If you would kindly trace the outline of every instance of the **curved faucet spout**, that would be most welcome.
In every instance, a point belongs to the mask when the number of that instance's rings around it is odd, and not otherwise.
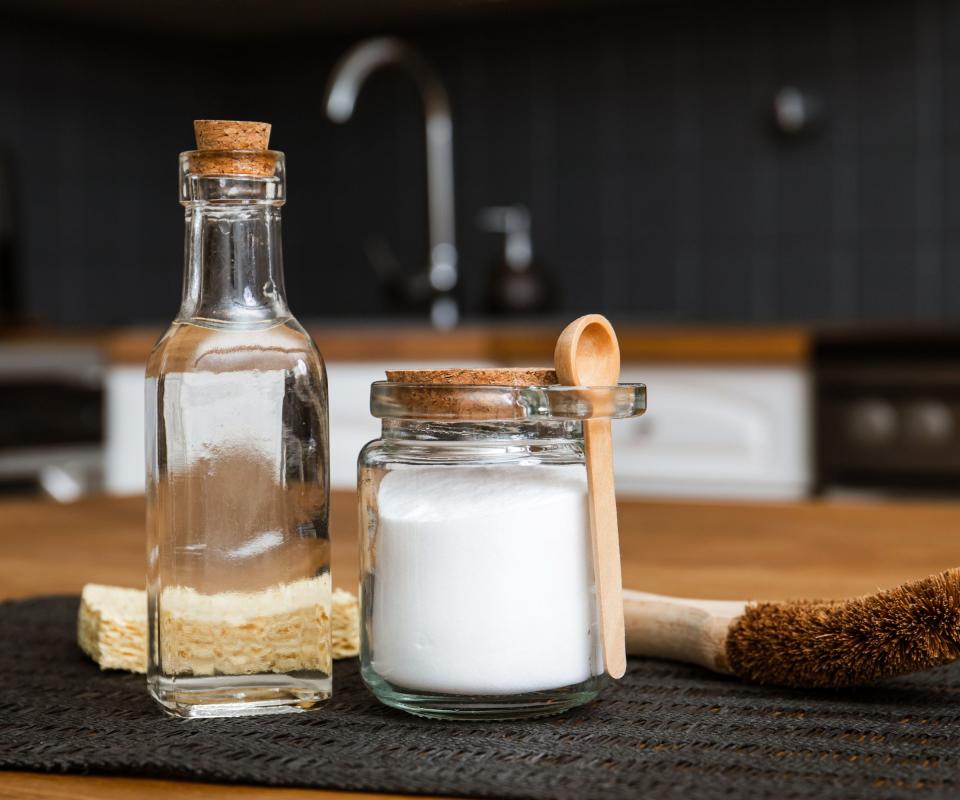
[[[335,65],[328,86],[325,106],[328,117],[334,122],[343,123],[351,118],[360,91],[367,78],[380,67],[391,65],[401,67],[413,78],[421,94],[425,116],[428,214],[430,250],[429,283],[436,295],[431,313],[434,323],[440,327],[452,327],[457,322],[458,310],[451,293],[457,285],[458,271],[455,231],[452,126],[449,100],[445,88],[419,51],[397,38],[379,37],[363,41],[352,47]]]

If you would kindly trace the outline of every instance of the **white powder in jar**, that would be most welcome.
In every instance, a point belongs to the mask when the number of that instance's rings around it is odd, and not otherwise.
[[[373,670],[395,686],[423,692],[501,695],[552,689],[579,683],[602,671],[588,531],[586,475],[583,465],[538,465],[402,467],[384,476],[378,491],[379,522],[375,535],[374,585],[371,635]]]

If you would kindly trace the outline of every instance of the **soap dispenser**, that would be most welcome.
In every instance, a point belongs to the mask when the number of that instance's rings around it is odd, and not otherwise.
[[[496,206],[483,209],[478,217],[478,225],[483,230],[502,234],[504,238],[503,249],[492,270],[488,296],[489,310],[496,314],[519,315],[541,313],[549,310],[552,299],[552,288],[546,274],[533,258],[530,212],[524,205]]]

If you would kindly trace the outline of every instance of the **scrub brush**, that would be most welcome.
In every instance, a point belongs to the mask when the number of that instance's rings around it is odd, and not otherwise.
[[[624,596],[627,652],[632,655],[670,659],[697,664],[719,673],[731,674],[749,683],[801,688],[840,688],[860,685],[945,664],[960,658],[960,569],[954,569],[871,595],[843,601],[791,601],[778,603],[696,600],[625,591]]]

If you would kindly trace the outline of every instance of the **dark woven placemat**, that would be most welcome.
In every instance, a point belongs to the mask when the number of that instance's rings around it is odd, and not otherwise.
[[[657,661],[632,660],[626,678],[607,687],[596,703],[562,716],[529,722],[471,723],[426,721],[382,707],[362,687],[355,660],[336,663],[334,698],[316,712],[227,720],[178,720],[165,717],[147,696],[142,676],[100,671],[74,644],[77,599],[59,597],[0,604],[0,767],[58,772],[98,773],[357,790],[518,798],[797,797],[811,798],[956,796],[960,787],[960,665],[854,692],[822,693],[765,690],[711,675],[699,669]]]

